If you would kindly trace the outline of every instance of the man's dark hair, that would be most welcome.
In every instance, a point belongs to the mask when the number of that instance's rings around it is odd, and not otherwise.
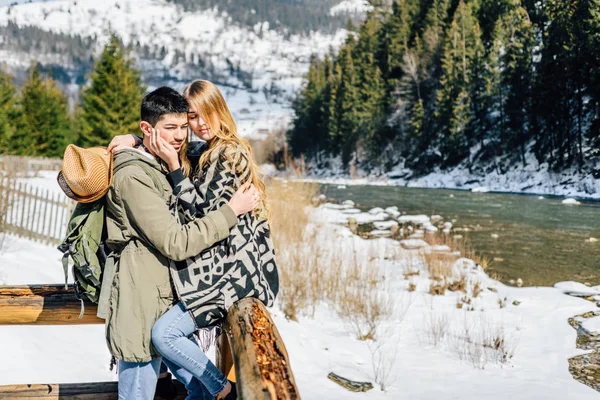
[[[164,115],[171,114],[187,114],[189,110],[189,106],[187,100],[178,92],[172,88],[164,86],[149,93],[143,98],[141,106],[141,120],[150,123],[153,127],[159,122]]]

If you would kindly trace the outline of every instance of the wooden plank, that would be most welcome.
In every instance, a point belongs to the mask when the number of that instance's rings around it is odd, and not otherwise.
[[[9,205],[9,209],[10,215],[9,219],[7,219],[9,225],[13,226],[15,219],[16,207],[12,206],[15,204],[16,200],[16,181],[12,181],[10,185],[9,198],[8,196]]]
[[[9,189],[8,187],[9,181],[8,177],[2,176],[0,183],[0,227],[6,224],[7,220],[8,202]]]
[[[22,325],[26,324],[49,325],[94,324],[104,324],[104,320],[97,317],[97,306],[89,302],[85,302],[85,311],[82,319],[78,319],[81,309],[81,302],[77,299],[71,286],[66,290],[63,285],[33,285],[29,286],[0,286],[0,325]]]
[[[35,223],[35,232],[38,240],[42,241],[43,235],[40,230],[41,226],[40,225],[43,218],[44,217],[43,212],[43,196],[42,198],[43,191],[40,191],[40,187],[37,187],[36,192],[36,202],[34,208],[34,214],[33,212]]]
[[[54,209],[53,221],[53,225],[54,229],[53,230],[52,237],[57,238],[58,236],[58,228],[59,230],[58,221],[58,216],[60,209],[59,202],[58,204],[59,196],[56,192],[54,197],[56,200],[56,206]]]
[[[43,218],[42,229],[41,233],[46,239],[46,243],[48,243],[50,238],[48,233],[47,232],[48,224],[49,210],[51,206],[50,199],[50,194],[48,189],[46,189],[43,196],[44,196],[45,201],[43,213],[42,218]]]
[[[20,221],[18,225],[14,225],[19,228],[17,232],[21,232],[23,225],[24,227],[25,216],[27,208],[27,204],[26,199],[27,199],[23,193],[25,193],[21,190],[24,185],[20,181],[19,186],[18,193],[21,200],[20,205],[21,212],[21,216]]]
[[[288,355],[280,335],[264,305],[258,299],[248,298],[236,303],[229,309],[224,328],[228,336],[232,349],[236,375],[238,382],[238,399],[254,400],[263,399],[300,399],[291,368]]]
[[[73,400],[118,400],[118,389],[117,382],[98,382],[96,383],[78,383],[56,384],[33,384],[11,385],[0,386],[0,399],[50,400],[66,399]],[[177,396],[175,400],[184,400],[187,395],[185,388],[180,382],[174,381],[177,391]],[[161,400],[160,396],[155,396],[155,400]]]

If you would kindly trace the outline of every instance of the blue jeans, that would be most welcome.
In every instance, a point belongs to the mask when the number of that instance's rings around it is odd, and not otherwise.
[[[152,329],[152,342],[157,351],[162,355],[164,360],[178,380],[180,380],[178,374],[183,375],[188,374],[187,378],[190,386],[187,391],[190,395],[189,399],[203,399],[206,391],[213,399],[227,386],[228,380],[208,358],[196,342],[188,337],[197,330],[191,315],[184,308],[181,301],[162,316],[155,324]],[[178,373],[173,369],[172,365],[179,369]],[[189,379],[189,374],[197,379]]]
[[[154,396],[161,362],[160,358],[145,363],[129,362],[119,360],[118,367],[118,396],[119,400],[152,400]]]
[[[150,362],[142,363],[119,361],[119,381],[118,386],[119,400],[150,400],[154,399],[156,386],[159,373],[166,372],[166,368],[162,366],[160,358]],[[215,396],[212,396],[202,384],[192,375],[182,368],[163,358],[162,363],[169,368],[178,381],[184,384],[188,393],[186,400],[213,400]]]

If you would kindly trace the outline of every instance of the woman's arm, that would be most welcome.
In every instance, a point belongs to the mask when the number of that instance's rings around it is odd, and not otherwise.
[[[130,134],[125,135],[118,135],[114,137],[109,144],[107,148],[107,153],[115,153],[125,148],[129,148],[138,146],[142,143],[142,139],[136,135]]]
[[[195,212],[196,217],[202,216],[211,211],[228,202],[239,187],[248,180],[250,176],[248,160],[245,154],[237,148],[227,147],[226,149],[210,158],[209,164],[196,183],[195,187],[189,179],[174,179],[174,194],[179,196],[179,203],[182,209]]]

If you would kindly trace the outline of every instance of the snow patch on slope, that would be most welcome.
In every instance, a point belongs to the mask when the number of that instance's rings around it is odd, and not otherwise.
[[[368,12],[372,10],[373,6],[370,5],[368,1],[364,0],[345,0],[330,9],[330,15],[333,16],[345,13],[352,13],[359,14]]]

